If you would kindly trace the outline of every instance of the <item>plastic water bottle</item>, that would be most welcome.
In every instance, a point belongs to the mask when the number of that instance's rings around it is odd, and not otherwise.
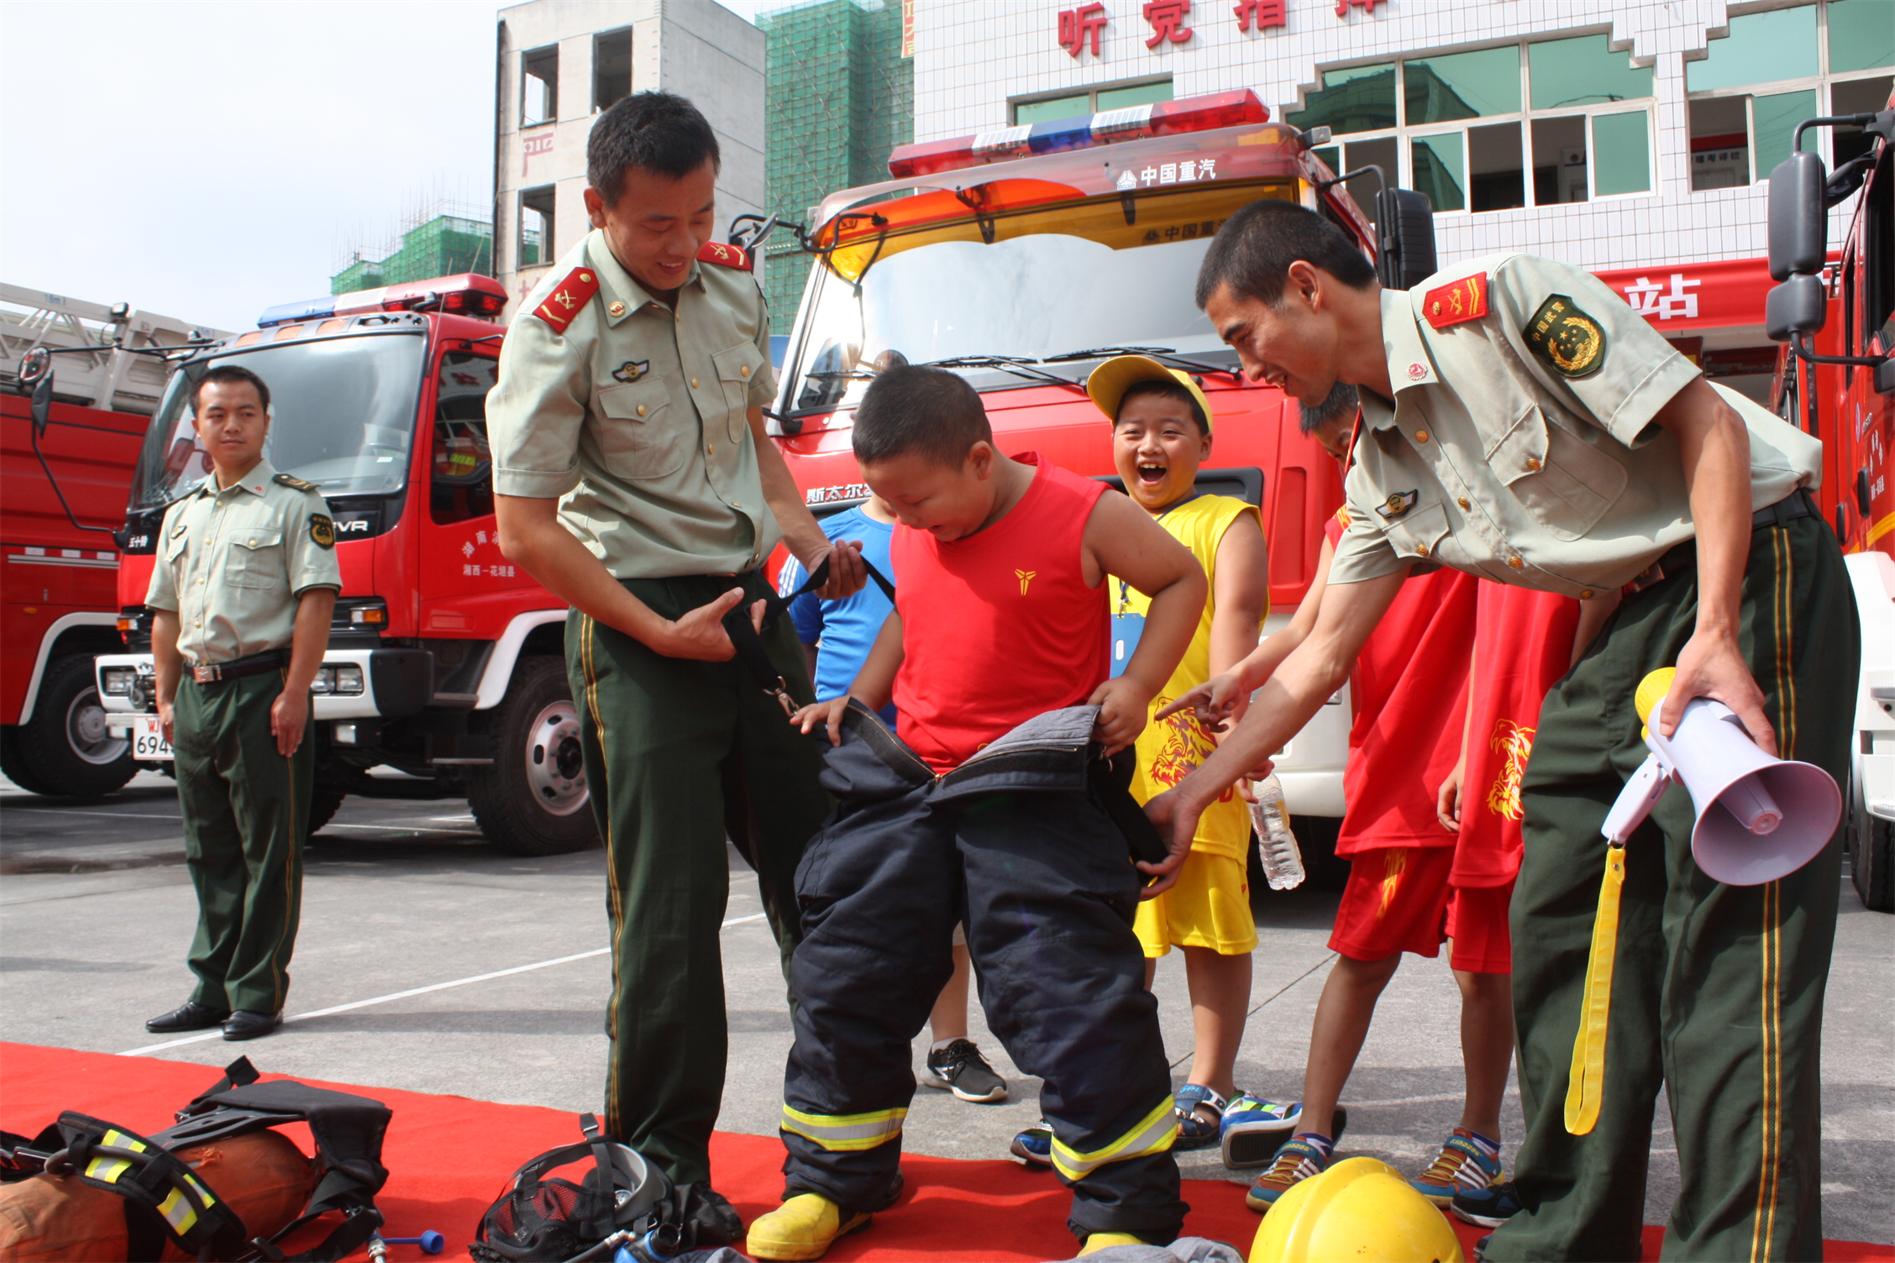
[[[1263,868],[1269,887],[1274,890],[1292,890],[1304,881],[1305,871],[1278,778],[1273,774],[1251,782],[1256,801],[1248,804],[1252,825],[1257,837]]]

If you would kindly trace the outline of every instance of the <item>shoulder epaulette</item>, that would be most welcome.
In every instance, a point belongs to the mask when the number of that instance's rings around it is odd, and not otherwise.
[[[1431,326],[1438,330],[1486,316],[1489,279],[1485,272],[1461,278],[1428,291],[1423,299],[1423,315]]]
[[[712,241],[705,244],[696,255],[700,262],[709,263],[744,271],[751,271],[754,264],[749,253],[741,247],[727,243]]]
[[[588,266],[577,267],[554,287],[533,313],[548,324],[554,331],[563,335],[571,321],[598,292],[599,282],[595,271]]]
[[[305,492],[315,492],[319,490],[317,484],[286,473],[279,472],[274,475],[273,481],[281,485]]]

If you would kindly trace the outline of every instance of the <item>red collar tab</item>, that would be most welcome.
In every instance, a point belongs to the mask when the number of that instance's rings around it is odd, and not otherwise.
[[[749,253],[741,247],[728,243],[712,241],[705,243],[696,256],[700,262],[717,265],[750,272],[754,266]]]
[[[1423,300],[1423,313],[1430,326],[1438,330],[1484,317],[1488,314],[1487,297],[1489,277],[1484,273],[1466,277],[1428,291]]]
[[[598,292],[599,282],[596,271],[588,266],[581,266],[570,273],[555,287],[535,310],[534,314],[546,322],[556,332],[563,335],[570,323]]]

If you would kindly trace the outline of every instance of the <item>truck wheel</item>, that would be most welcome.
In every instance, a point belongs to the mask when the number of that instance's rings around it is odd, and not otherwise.
[[[1872,911],[1895,912],[1895,821],[1875,818],[1863,811],[1847,828],[1848,852],[1852,881],[1864,906]]]
[[[39,793],[80,799],[98,798],[122,787],[137,771],[128,739],[113,736],[105,726],[106,714],[98,696],[91,655],[70,655],[50,662],[42,679],[33,719],[19,730],[17,745],[22,767]]]
[[[485,716],[493,765],[469,781],[469,801],[475,820],[487,838],[503,850],[523,855],[554,855],[598,846],[599,834],[588,804],[579,723],[562,661],[548,656],[521,659],[501,704]]]
[[[318,776],[311,790],[308,835],[313,837],[332,819],[347,795],[343,788]]]
[[[36,778],[26,763],[20,749],[20,728],[8,726],[0,730],[0,772],[18,788],[27,792],[37,794],[48,794],[50,788]]]

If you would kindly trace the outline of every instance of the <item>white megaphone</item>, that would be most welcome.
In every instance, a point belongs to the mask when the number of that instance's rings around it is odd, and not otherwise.
[[[1707,697],[1688,703],[1672,737],[1662,736],[1654,719],[1676,672],[1671,667],[1649,673],[1636,690],[1636,710],[1647,727],[1643,737],[1651,752],[1615,801],[1602,830],[1607,841],[1622,845],[1675,779],[1684,781],[1697,815],[1691,842],[1692,855],[1702,872],[1722,883],[1743,886],[1764,884],[1792,874],[1815,857],[1834,835],[1842,811],[1841,793],[1832,776],[1810,763],[1774,760],[1761,751],[1728,707]]]

